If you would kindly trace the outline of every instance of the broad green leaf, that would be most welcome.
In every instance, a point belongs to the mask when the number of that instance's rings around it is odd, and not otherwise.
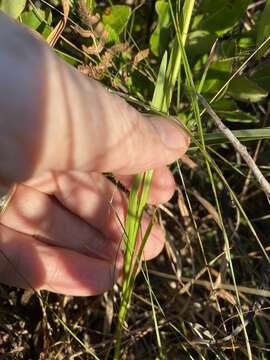
[[[230,122],[249,123],[254,123],[258,122],[257,118],[248,113],[249,112],[239,110],[237,103],[232,99],[224,98],[224,97],[219,100],[213,103],[212,106],[213,108],[221,118],[225,120]]]
[[[263,42],[265,40],[270,36],[270,0],[268,0],[262,13],[259,20],[257,28],[257,46],[260,46]],[[260,57],[264,54],[268,47],[267,46],[261,50],[258,55],[258,57]]]
[[[251,80],[255,81],[257,84],[265,90],[269,92],[270,92],[270,61],[267,61],[266,63],[258,65],[255,70],[251,77]]]
[[[105,30],[108,34],[108,38],[106,40],[107,43],[117,43],[121,40],[119,40],[119,36],[113,28],[108,24],[106,24],[104,28]]]
[[[1,10],[8,15],[13,18],[16,19],[20,16],[25,7],[26,3],[26,0],[3,0],[1,1],[0,2],[0,10]]]
[[[238,45],[241,49],[250,50],[251,48],[255,48],[256,44],[256,31],[252,30],[251,31],[240,33],[238,37]]]
[[[220,55],[222,59],[226,59],[234,57],[236,52],[237,47],[237,43],[235,39],[229,38],[231,39],[225,40],[224,39],[221,43],[220,50]]]
[[[50,8],[47,7],[45,10],[39,9],[32,10],[23,12],[21,16],[21,19],[24,24],[29,27],[37,31],[45,38],[49,35],[52,30],[50,26],[52,21],[52,14]]]
[[[246,102],[248,101],[253,102],[257,102],[262,100],[266,97],[268,93],[262,88],[253,81],[242,75],[232,80],[229,85],[228,91],[231,96],[237,100]]]
[[[39,9],[32,10],[23,12],[21,16],[21,19],[24,24],[31,28],[35,30],[38,30],[39,26],[43,24],[51,25],[52,19],[52,14],[50,8],[47,7],[45,10]]]
[[[112,5],[108,10],[105,15],[102,16],[102,21],[104,25],[108,25],[114,30],[117,35],[119,35],[123,32],[131,14],[131,9],[129,6],[123,5]]]
[[[212,106],[213,108],[216,112],[225,111],[236,111],[238,108],[237,103],[232,99],[230,99],[222,97],[222,98],[217,101],[213,102]]]
[[[42,22],[42,18],[45,18],[45,13],[44,11],[39,9],[37,14],[36,10],[35,12],[34,10],[28,11],[23,12],[22,17],[21,15],[22,23],[24,24],[30,28],[36,30],[38,29]]]
[[[194,31],[196,31],[199,27],[200,29],[200,25],[204,18],[204,15],[203,14],[199,14],[195,15],[194,13],[193,18],[193,20],[191,25],[191,29],[189,30]]]
[[[224,120],[229,122],[242,123],[257,123],[259,120],[254,116],[246,112],[240,110],[237,110],[233,111],[219,111],[217,112],[220,117]]]
[[[231,73],[232,61],[230,60],[220,60],[222,61],[217,61],[211,64],[209,69],[208,72],[206,80],[203,87],[203,93],[210,94],[216,93],[226,82],[229,78]]]
[[[150,47],[152,52],[157,56],[161,56],[167,48],[168,47],[169,37],[169,27],[171,22],[170,17],[170,10],[168,2],[164,0],[160,0],[156,2],[155,7],[158,17],[157,25],[155,30],[151,36],[150,41]]]
[[[247,7],[252,0],[239,0],[235,1],[223,0],[204,0],[202,4],[202,10],[204,11],[205,17],[201,24],[201,28],[217,35],[221,36],[228,32],[232,30],[234,26],[244,14]]]
[[[186,48],[187,53],[191,59],[197,56],[209,53],[215,41],[216,37],[215,35],[211,34],[207,31],[199,30],[192,32],[188,34]]]

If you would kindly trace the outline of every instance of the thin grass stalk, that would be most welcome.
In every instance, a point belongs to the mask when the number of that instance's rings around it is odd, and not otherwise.
[[[247,65],[261,50],[264,47],[270,42],[270,34],[259,47],[246,59],[243,63],[231,76],[226,82],[214,96],[209,102],[209,104],[212,104],[222,93],[233,79],[245,69]],[[205,109],[203,109],[203,112],[205,112]]]
[[[152,309],[153,318],[157,340],[158,350],[159,348],[160,359],[163,360],[165,359],[165,357],[161,341],[158,324],[157,318],[154,306],[153,295],[152,291],[150,286],[148,287],[149,291],[149,295]],[[149,284],[150,284],[150,280],[149,275],[147,268],[147,264],[145,262],[145,267],[146,271],[145,271],[147,278]]]
[[[208,160],[205,156],[205,162],[213,193],[215,200],[220,221],[222,225],[222,231],[225,244],[226,254],[227,259],[229,263],[230,268],[233,282],[235,289],[236,297],[238,306],[236,308],[238,312],[243,328],[246,343],[248,358],[252,360],[252,354],[243,314],[241,304],[240,297],[237,288],[236,280],[235,276],[231,257],[230,253],[229,240],[223,222],[221,209],[218,198],[213,176],[211,168]],[[196,89],[193,80],[191,70],[189,64],[182,41],[181,34],[179,27],[178,28],[174,17],[172,12],[172,15],[176,31],[178,41],[180,49],[182,53],[184,67],[189,87],[192,89],[191,98],[192,106],[197,124],[198,129],[202,147],[205,153],[206,149],[203,134],[203,130],[201,122],[201,119],[198,102],[196,98]],[[211,276],[210,277],[211,284],[212,283]]]
[[[136,242],[138,236],[141,220],[143,213],[149,194],[152,175],[152,169],[148,172],[139,174],[135,176],[130,194],[124,232],[125,244],[126,246],[124,272],[124,279],[120,307],[118,315],[118,320],[116,332],[116,341],[114,357],[115,360],[120,359],[120,355],[122,335],[123,327],[127,311],[130,301],[136,273],[136,260],[134,258],[134,254]],[[144,245],[146,240],[141,244]]]
[[[246,221],[251,231],[258,243],[266,259],[270,264],[270,259],[259,238],[255,230],[247,216],[239,201],[237,196],[231,188],[217,165],[214,161],[209,155],[208,152],[203,149],[199,143],[197,144],[200,150],[211,165],[213,167],[228,190],[231,196],[234,203],[238,208],[245,221]],[[247,352],[250,360],[252,359],[252,355],[250,346],[244,318],[241,306],[240,297],[233,268],[232,261],[230,253],[229,242],[226,232],[222,234],[225,236],[226,254],[228,257],[228,261],[230,266],[233,283],[235,294],[236,292],[236,297],[238,308],[236,308],[238,312],[243,328],[243,330],[247,346]],[[218,203],[217,209],[222,222],[221,210]]]
[[[116,344],[115,348],[114,359],[119,360],[120,356],[121,340],[124,322],[126,317],[127,310],[129,305],[135,280],[137,270],[136,265],[139,265],[145,243],[147,239],[145,236],[140,249],[136,261],[133,261],[136,242],[139,232],[142,215],[147,201],[150,188],[153,171],[151,170],[135,176],[129,198],[127,214],[125,224],[124,235],[126,247],[124,271],[124,280],[120,305],[116,334]],[[165,78],[167,63],[167,53],[165,52],[162,60],[156,85],[153,97],[152,106],[155,109],[160,110],[163,98]]]
[[[182,42],[182,35],[181,30],[175,19],[171,3],[171,0],[169,0],[172,18],[175,29],[176,35],[176,39],[178,43],[178,51],[181,52],[181,57],[183,61],[183,65],[185,73],[189,88],[195,92],[195,85],[193,81],[193,77],[192,74],[184,47],[184,45]],[[202,149],[206,152],[206,146],[204,140],[204,136],[202,124],[201,122],[200,111],[197,97],[191,93],[191,103],[196,122],[196,126],[198,131]],[[216,196],[216,191],[212,173],[211,168],[208,162],[206,157],[205,161],[210,181],[216,201],[217,202],[218,200]],[[203,246],[200,236],[198,236],[199,243],[205,264],[208,265]],[[210,271],[208,269],[208,273],[212,288],[214,290],[214,285]],[[221,312],[221,308],[219,304],[218,299],[216,299],[217,305]],[[190,123],[189,126],[193,127],[194,123]],[[223,224],[222,221],[221,219],[221,224]]]
[[[116,344],[115,348],[114,359],[118,360],[120,356],[121,339],[123,327],[132,292],[133,285],[135,280],[136,269],[134,269],[133,255],[142,215],[147,200],[151,182],[153,171],[151,170],[141,174],[137,175],[134,180],[129,199],[127,215],[125,225],[125,239],[126,247],[124,271],[124,276],[125,276],[122,290],[122,294],[118,318],[116,334]],[[168,107],[164,108],[164,94],[166,93],[165,85],[168,81],[167,62],[167,54],[165,51],[161,64],[159,74],[156,85],[151,106],[158,111],[168,112]],[[179,72],[181,61],[178,61],[178,73]],[[184,29],[189,29],[187,25],[184,25]],[[157,336],[158,343],[160,343],[160,338]],[[171,79],[169,83],[172,87]],[[138,257],[138,262],[140,262],[140,257]],[[189,17],[188,25],[189,25],[190,19]],[[174,71],[177,69],[175,66]],[[142,192],[140,196],[140,191]]]
[[[173,93],[177,79],[180,75],[181,63],[182,57],[182,53],[179,49],[179,45],[177,39],[176,35],[170,57],[169,63],[167,71],[167,77],[166,75],[167,80],[165,84],[165,92],[166,96],[164,96],[163,104],[161,110],[166,113],[170,106],[172,98]],[[180,23],[181,32],[182,36],[182,43],[184,47],[186,42],[186,41],[191,19],[192,14],[195,3],[195,0],[186,0],[183,6]],[[171,0],[169,0],[169,4],[171,12],[173,12],[172,3],[171,5]]]
[[[237,196],[232,189],[228,183],[219,167],[213,159],[209,154],[207,150],[204,150],[198,140],[196,140],[193,136],[193,140],[196,146],[207,160],[211,166],[215,171],[225,186],[231,197],[235,205],[236,205],[247,224],[252,234],[256,240],[262,251],[268,263],[270,264],[270,259],[264,247],[257,234],[255,229],[251,223],[242,206]]]
[[[136,176],[132,187],[128,205],[128,210],[125,225],[125,235],[126,248],[124,272],[124,280],[116,333],[116,344],[115,348],[114,359],[118,360],[120,356],[121,341],[123,326],[130,301],[133,287],[136,275],[136,260],[134,264],[133,258],[136,241],[138,234],[141,220],[148,197],[153,171],[151,170]],[[181,67],[181,52],[175,47],[171,56],[171,62],[176,52],[177,56],[177,62],[167,70],[167,53],[165,53],[160,67],[159,76],[156,85],[152,103],[152,107],[159,111],[168,112],[174,87]],[[185,43],[195,0],[190,1],[186,1],[184,5],[183,22],[183,40]],[[159,334],[157,325],[156,330],[158,346],[160,350],[160,356],[164,358]],[[141,245],[141,253],[137,260],[139,264],[144,244]],[[165,94],[168,100],[164,104]],[[169,90],[169,99],[167,96]]]

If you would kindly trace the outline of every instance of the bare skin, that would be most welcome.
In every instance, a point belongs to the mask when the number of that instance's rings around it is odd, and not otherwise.
[[[123,223],[127,202],[126,196],[101,173],[110,171],[129,188],[133,174],[151,168],[155,169],[149,202],[156,204],[166,202],[173,194],[175,185],[173,177],[165,166],[184,155],[189,143],[187,135],[167,120],[159,117],[145,117],[118,97],[109,93],[97,82],[84,77],[56,56],[45,43],[37,39],[25,29],[0,13],[0,129],[0,192],[4,193],[13,182],[20,183],[5,212],[0,215],[0,282],[24,288],[31,287],[72,295],[82,296],[99,294],[109,289],[122,276],[123,260],[122,229],[115,212]],[[144,252],[144,259],[148,260],[158,255],[163,247],[165,239],[160,227],[155,225]],[[148,219],[144,217],[143,226],[147,226]]]

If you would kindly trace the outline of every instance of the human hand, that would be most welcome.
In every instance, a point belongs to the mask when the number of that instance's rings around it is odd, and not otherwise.
[[[3,193],[14,181],[19,184],[7,208],[0,216],[0,282],[24,288],[30,287],[73,295],[95,295],[110,289],[115,281],[121,277],[123,268],[122,229],[119,219],[123,225],[127,203],[126,196],[101,173],[110,171],[129,188],[133,174],[151,168],[155,169],[149,202],[157,204],[167,201],[173,194],[175,185],[173,178],[166,166],[184,154],[188,145],[188,135],[167,120],[159,117],[144,117],[120,98],[107,92],[100,84],[83,76],[56,56],[45,43],[36,39],[25,29],[0,13],[0,110],[0,182]],[[164,235],[159,226],[155,225],[144,249],[144,260],[158,256],[164,244]],[[148,226],[146,216],[143,220],[143,227]]]

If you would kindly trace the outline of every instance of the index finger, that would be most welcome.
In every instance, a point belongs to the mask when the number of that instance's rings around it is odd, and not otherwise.
[[[82,75],[55,55],[45,43],[37,39],[28,31],[1,14],[0,19],[0,81],[2,85],[0,92],[0,123],[1,127],[0,142],[0,160],[1,164],[0,177],[3,182],[23,181],[46,171],[55,170],[60,171],[69,170],[108,171],[120,174],[131,174],[151,168],[156,168],[172,162],[183,155],[188,145],[188,137],[185,132],[166,119],[159,117],[145,117],[119,97],[108,92],[97,82]]]

